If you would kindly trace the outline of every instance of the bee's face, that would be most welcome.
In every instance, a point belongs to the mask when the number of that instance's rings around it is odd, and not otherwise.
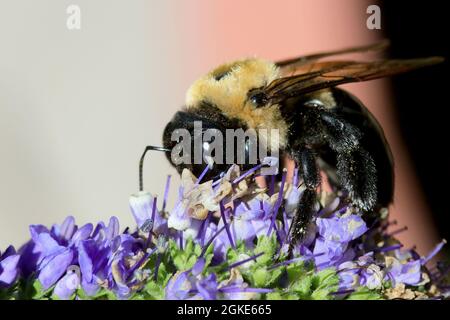
[[[176,151],[166,154],[169,160],[177,169],[181,173],[184,168],[188,169],[198,178],[206,166],[213,163],[204,179],[211,179],[217,177],[228,169],[231,164],[239,164],[241,170],[247,170],[253,167],[257,163],[250,163],[249,161],[253,141],[246,139],[244,142],[244,150],[237,149],[237,145],[233,144],[233,157],[232,162],[226,162],[227,157],[227,147],[223,140],[226,136],[226,129],[246,129],[245,125],[237,119],[231,119],[223,116],[217,108],[207,105],[203,105],[194,110],[182,110],[177,112],[172,119],[166,126],[163,135],[163,142],[164,148]],[[180,153],[180,150],[173,149],[180,141],[173,139],[172,134],[181,129],[188,135],[181,138],[182,142],[188,141],[188,148]],[[220,144],[215,138],[211,140],[207,138],[205,132],[212,129],[221,135]],[[222,156],[220,162],[208,160],[208,155],[215,156],[218,151]],[[244,162],[240,163],[238,160],[238,152],[243,152]],[[196,147],[201,153],[197,159],[195,153]],[[214,143],[214,153],[209,153],[212,143]],[[201,122],[201,129],[195,126]],[[182,156],[184,161],[180,161]]]
[[[164,133],[163,140],[165,148],[171,149],[177,144],[171,140],[171,133],[177,129],[185,129],[195,138],[194,122],[201,122],[204,129],[215,129],[220,131],[225,138],[225,129],[243,130],[264,128],[268,129],[281,127],[276,120],[281,118],[273,115],[279,115],[277,106],[266,106],[264,97],[258,94],[258,88],[262,88],[278,77],[278,69],[273,63],[258,59],[247,59],[221,65],[196,81],[187,92],[186,101],[186,109],[177,113],[166,127]],[[205,159],[199,164],[194,164],[193,157],[188,165],[177,165],[170,159],[180,172],[184,168],[190,169],[197,177],[205,167],[206,163]],[[255,164],[246,163],[250,157],[249,153],[252,148],[249,141],[246,141],[242,156],[247,160],[239,166],[244,170],[251,169]],[[226,170],[230,164],[217,164],[208,172],[208,177],[216,175]],[[223,143],[223,154],[226,155],[228,151]],[[233,149],[233,155],[237,156],[238,151]],[[203,144],[203,148],[208,148],[208,144]],[[232,163],[238,163],[235,158]],[[191,150],[195,150],[193,144]]]

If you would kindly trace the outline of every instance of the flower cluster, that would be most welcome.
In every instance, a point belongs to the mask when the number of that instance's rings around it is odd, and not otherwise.
[[[94,228],[92,224],[86,224],[78,228],[73,217],[69,217],[60,225],[54,225],[50,230],[41,225],[30,225],[31,240],[20,249],[20,258],[17,267],[25,278],[37,278],[40,291],[45,292],[51,291],[56,297],[67,299],[74,296],[75,292],[81,289],[85,295],[93,297],[103,288],[109,289],[120,297],[127,297],[133,289],[138,289],[145,277],[145,272],[141,271],[140,267],[146,261],[147,255],[144,241],[128,233],[119,234],[119,223],[117,218],[112,217],[107,225],[100,223]]]
[[[241,174],[238,166],[232,166],[218,180],[202,181],[208,169],[198,178],[186,170],[182,174],[178,200],[171,212],[165,209],[170,181],[169,176],[161,207],[155,196],[143,191],[130,196],[130,208],[137,225],[137,229],[120,231],[118,219],[113,216],[107,224],[77,226],[73,217],[68,217],[64,222],[49,229],[41,225],[30,225],[31,239],[16,252],[11,246],[0,255],[0,298],[13,299],[260,299],[409,299],[446,298],[448,292],[444,284],[449,267],[443,263],[431,269],[426,266],[444,245],[444,240],[427,256],[421,257],[412,249],[406,249],[393,237],[398,231],[389,231],[394,224],[388,220],[386,210],[368,218],[349,204],[345,196],[320,192],[315,216],[310,224],[306,237],[289,252],[289,228],[303,193],[303,186],[295,173],[292,183],[286,181],[286,170],[277,183],[275,170],[269,170],[270,176],[261,176],[260,166]],[[267,188],[262,188],[255,182],[258,175],[266,181]],[[265,166],[278,166],[277,161],[268,161]]]

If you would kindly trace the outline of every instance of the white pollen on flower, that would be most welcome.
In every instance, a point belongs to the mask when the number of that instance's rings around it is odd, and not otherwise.
[[[360,221],[350,220],[348,223],[348,230],[351,232],[353,232],[360,227],[363,223],[364,222]]]

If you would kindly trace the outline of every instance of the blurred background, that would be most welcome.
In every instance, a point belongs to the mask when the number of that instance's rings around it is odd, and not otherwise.
[[[326,0],[229,1],[225,0],[157,1],[67,0],[0,0],[0,246],[1,250],[11,243],[19,247],[29,236],[28,225],[38,223],[48,225],[61,221],[69,214],[75,215],[78,224],[108,219],[112,215],[118,216],[123,226],[134,225],[128,207],[128,196],[138,190],[138,160],[145,145],[160,145],[162,129],[184,101],[184,95],[190,83],[213,67],[228,60],[251,56],[275,60],[313,52],[367,44],[385,38],[392,39],[392,47],[386,55],[400,58],[448,54],[443,3],[427,0],[427,7],[404,1]],[[409,230],[399,235],[407,247],[415,245],[422,255],[443,237],[449,238],[449,221],[445,198],[447,189],[441,186],[450,176],[444,165],[449,163],[446,118],[440,115],[447,106],[443,78],[448,72],[448,62],[440,66],[389,79],[344,86],[360,98],[381,122],[393,150],[396,163],[396,192],[391,214],[398,227],[409,226]],[[145,183],[147,191],[162,195],[167,174],[174,174],[173,185],[177,185],[176,175],[162,154],[152,154],[146,162]],[[382,19],[380,31],[366,28],[367,6],[379,4]],[[81,30],[69,30],[66,26],[68,5],[77,5],[81,11]],[[432,40],[435,34],[441,35],[442,41]],[[170,204],[177,194],[172,191]]]

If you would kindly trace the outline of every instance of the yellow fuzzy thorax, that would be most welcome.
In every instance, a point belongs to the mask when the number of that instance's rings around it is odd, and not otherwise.
[[[286,123],[282,117],[278,105],[266,106],[262,108],[256,108],[247,97],[250,90],[263,87],[279,77],[279,68],[272,62],[253,58],[228,63],[220,66],[194,82],[187,92],[186,99],[186,105],[188,109],[198,107],[205,101],[214,105],[222,111],[227,117],[241,119],[250,129],[266,129],[270,132],[271,129],[279,129],[279,147],[284,148],[287,143],[287,136],[288,128]],[[270,144],[274,145],[273,140]],[[223,76],[218,80],[219,76]]]

